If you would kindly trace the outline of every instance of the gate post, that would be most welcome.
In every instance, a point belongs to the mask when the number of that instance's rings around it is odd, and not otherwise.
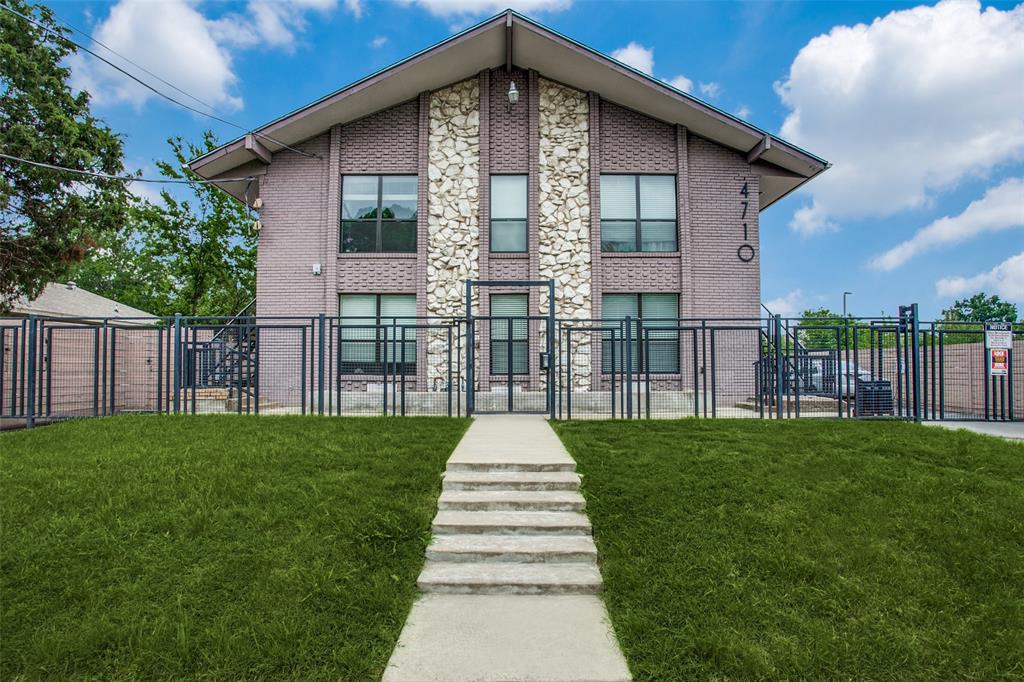
[[[466,373],[466,407],[467,417],[472,417],[475,405],[474,390],[475,374],[475,325],[473,320],[471,300],[472,292],[472,281],[467,278],[466,285],[467,362]]]
[[[324,387],[325,375],[324,371],[325,353],[325,313],[319,313],[318,348],[317,362],[318,368],[318,382],[317,380],[318,393],[317,406],[318,414],[322,416],[324,413]]]
[[[633,387],[632,374],[632,318],[628,314],[625,318],[626,333],[625,344],[625,350],[623,360],[623,365],[625,369],[625,382],[626,394],[625,409],[626,419],[632,419],[632,409],[633,405],[632,396]]]
[[[784,357],[782,345],[782,324],[781,315],[774,315],[775,337],[775,386],[776,408],[776,418],[781,420],[783,415],[783,369]]]
[[[174,340],[173,363],[173,412],[177,415],[180,411],[180,393],[182,364],[181,349],[181,313],[175,313],[174,320]]]
[[[918,309],[918,304],[914,302],[911,306],[912,324],[911,328],[913,336],[912,341],[912,348],[913,356],[912,361],[913,383],[913,399],[914,421],[919,423],[922,421],[921,406],[920,349]]]
[[[555,331],[555,300],[554,279],[548,279],[548,304],[549,310],[547,322],[547,399],[549,420],[555,420],[555,410],[554,399],[555,395],[554,384],[555,375],[554,371],[555,363],[556,341],[554,337]]]
[[[27,390],[26,428],[32,428],[34,423],[36,404],[35,400],[36,396],[37,335],[37,320],[35,315],[29,314],[27,340],[28,341],[26,378]]]

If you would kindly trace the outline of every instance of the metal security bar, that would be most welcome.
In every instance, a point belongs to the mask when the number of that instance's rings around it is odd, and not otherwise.
[[[551,315],[513,315],[515,300],[505,299],[496,314],[453,317],[185,317],[96,320],[40,317],[0,318],[0,427],[28,426],[63,419],[131,413],[386,415],[461,416],[486,412],[533,412],[561,419],[664,419],[685,418],[979,420],[1024,421],[1024,327],[1008,329],[1012,344],[993,355],[982,323],[917,320],[914,305],[893,318],[789,319],[774,316],[744,319],[633,318],[559,319]],[[496,282],[495,291],[507,292],[508,282]]]

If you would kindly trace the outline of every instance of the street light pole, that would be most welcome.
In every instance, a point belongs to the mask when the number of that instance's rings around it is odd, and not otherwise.
[[[843,318],[846,319],[847,315],[847,296],[851,295],[854,293],[849,291],[843,291]]]

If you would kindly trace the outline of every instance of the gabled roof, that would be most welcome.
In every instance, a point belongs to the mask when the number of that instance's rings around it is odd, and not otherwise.
[[[15,302],[12,311],[14,315],[21,316],[35,315],[59,318],[73,318],[83,321],[99,321],[110,318],[135,318],[125,323],[139,325],[155,322],[157,318],[146,312],[118,302],[83,289],[70,282],[63,284],[51,282],[47,284],[41,294],[30,302],[23,297]]]
[[[642,72],[560,34],[510,9],[412,56],[258,128],[252,134],[240,137],[192,161],[189,168],[205,179],[237,177],[239,168],[254,161],[266,163],[270,155],[284,148],[279,142],[292,146],[319,135],[338,123],[344,124],[413,99],[422,91],[435,90],[471,77],[486,68],[514,65],[579,89],[598,93],[602,98],[660,120],[685,126],[690,132],[747,155],[761,177],[761,210],[824,170],[830,165],[824,160]],[[218,185],[241,200],[245,194],[245,182],[231,182]]]

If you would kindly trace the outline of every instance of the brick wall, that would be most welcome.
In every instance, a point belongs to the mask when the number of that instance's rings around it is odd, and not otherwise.
[[[704,139],[691,136],[689,144],[690,171],[691,247],[695,255],[692,267],[693,278],[692,313],[699,317],[759,317],[760,301],[758,218],[756,207],[759,187],[758,178],[741,155]],[[743,222],[748,226],[747,240],[756,254],[751,262],[742,262],[736,252],[743,241]],[[742,208],[740,191],[745,181],[748,185],[750,205],[745,220],[741,218]]]
[[[760,296],[757,204],[758,180],[742,155],[689,133],[685,128],[664,123],[601,99],[597,93],[589,93],[589,121],[592,258],[592,315],[600,317],[603,292],[671,292],[679,295],[681,317],[758,317]],[[286,151],[276,154],[261,183],[263,231],[258,258],[257,303],[260,315],[297,315],[336,314],[338,292],[416,293],[419,314],[426,314],[426,156],[429,92],[419,98],[335,129],[301,145],[322,158],[308,158]],[[539,275],[537,232],[538,74],[515,69],[510,75],[501,67],[479,74],[481,117],[479,210],[481,276],[494,279],[536,279]],[[340,176],[346,173],[404,173],[420,175],[418,254],[338,254]],[[667,254],[602,254],[600,250],[600,175],[604,173],[661,173],[677,175],[678,252]],[[523,256],[489,254],[489,175],[519,171],[529,174],[529,249]],[[751,262],[741,262],[736,250],[744,240],[740,190],[745,181],[748,187],[747,241],[755,253]],[[508,81],[514,80],[521,94],[518,105],[507,106]],[[530,311],[537,314],[542,291],[530,290]],[[323,263],[324,277],[312,276],[312,265]],[[479,312],[487,314],[487,297],[482,298]]]
[[[260,235],[257,262],[257,311],[260,316],[316,315],[323,311],[328,296],[329,278],[312,275],[313,263],[327,263],[327,255],[337,251],[337,231],[327,225],[329,169],[329,141],[332,136],[327,133],[297,147],[308,153],[317,154],[321,158],[311,158],[286,150],[276,154],[261,181],[260,194],[265,204],[261,212],[263,228]]]

